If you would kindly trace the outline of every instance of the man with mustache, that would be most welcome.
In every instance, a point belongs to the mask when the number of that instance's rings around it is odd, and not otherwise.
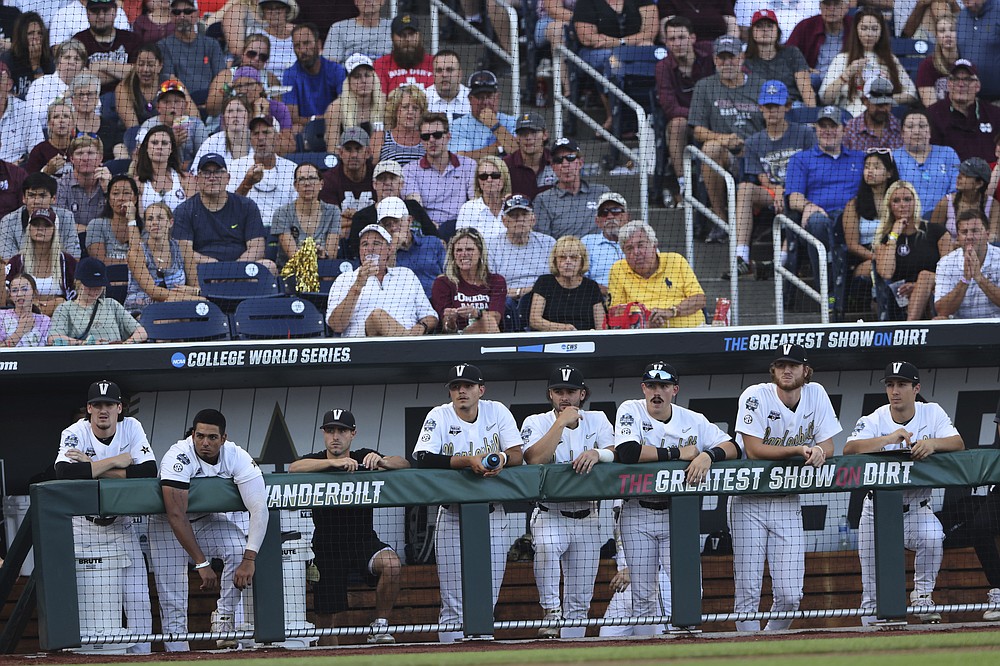
[[[388,96],[395,89],[403,85],[415,85],[423,89],[434,85],[433,64],[432,57],[425,52],[417,18],[409,13],[401,13],[394,18],[391,25],[393,47],[391,52],[378,58],[374,64],[375,71],[380,81],[383,93]]]

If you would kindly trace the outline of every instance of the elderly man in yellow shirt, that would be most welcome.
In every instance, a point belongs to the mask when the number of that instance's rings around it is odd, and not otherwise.
[[[634,302],[642,303],[651,311],[649,328],[678,328],[702,326],[706,324],[703,309],[706,304],[705,294],[692,269],[682,255],[670,252],[659,252],[655,231],[646,223],[639,221],[631,221],[619,230],[619,241],[625,257],[612,266],[609,278],[609,291],[612,306]]]

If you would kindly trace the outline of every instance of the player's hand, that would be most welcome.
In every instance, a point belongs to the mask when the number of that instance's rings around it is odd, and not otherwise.
[[[614,592],[624,592],[630,584],[630,574],[628,568],[624,568],[616,573],[610,582],[609,587]]]
[[[240,564],[236,569],[234,575],[234,586],[238,589],[243,590],[250,586],[255,572],[255,562],[252,560],[243,559]],[[209,569],[212,567],[206,567]]]
[[[382,455],[376,452],[371,452],[364,457],[363,464],[364,467],[370,470],[374,470],[379,469],[384,459]]]
[[[201,583],[199,589],[204,590],[213,590],[218,588],[219,584],[219,579],[212,566],[208,566],[196,570],[201,579]]]
[[[497,476],[500,472],[502,468],[502,465],[496,469],[490,470],[485,467],[483,463],[484,458],[490,454],[485,454],[482,456],[467,456],[468,462],[468,468],[474,472],[477,476],[488,477]]]
[[[582,417],[579,408],[572,406],[565,406],[559,414],[556,420],[556,424],[563,428],[568,427],[573,428],[578,425]]]
[[[688,466],[686,472],[686,481],[688,485],[695,486],[699,485],[704,479],[712,464],[712,460],[706,452],[701,452],[694,458]]]
[[[75,462],[92,462],[91,458],[80,450],[74,448],[66,451],[64,455],[71,460]]]
[[[811,447],[807,446],[802,446],[802,453],[807,465],[810,465],[819,468],[825,463],[826,457],[824,450],[819,446],[815,446]]]
[[[586,474],[590,472],[599,461],[599,452],[595,449],[590,449],[581,453],[571,464],[575,472],[579,474]]]
[[[926,459],[935,452],[935,447],[929,443],[929,440],[917,440],[912,444],[911,451],[911,458],[918,461]]]
[[[342,458],[330,460],[330,466],[335,469],[352,472],[357,470],[358,466],[357,461],[350,457]]]
[[[904,428],[899,428],[888,436],[892,444],[904,444],[908,448],[912,448],[912,442],[913,434]]]

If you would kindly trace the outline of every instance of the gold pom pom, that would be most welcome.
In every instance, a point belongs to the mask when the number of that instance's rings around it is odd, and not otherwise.
[[[295,276],[296,284],[296,292],[300,293],[319,292],[318,262],[316,245],[314,240],[311,236],[305,238],[299,249],[288,261],[281,272],[281,277]]]

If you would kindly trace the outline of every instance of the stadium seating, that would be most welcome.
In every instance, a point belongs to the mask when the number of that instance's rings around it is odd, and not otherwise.
[[[140,322],[146,330],[151,342],[228,340],[230,336],[230,328],[228,316],[215,304],[207,301],[182,301],[149,304],[144,309],[140,318]]]
[[[240,301],[250,298],[276,297],[283,293],[278,279],[261,264],[253,262],[214,262],[199,265],[198,280],[202,295],[216,303],[226,311],[232,311]]]
[[[233,317],[233,329],[236,339],[323,337],[326,329],[323,317],[314,305],[309,300],[293,297],[279,297],[277,298],[261,298],[244,300],[237,307]]]

